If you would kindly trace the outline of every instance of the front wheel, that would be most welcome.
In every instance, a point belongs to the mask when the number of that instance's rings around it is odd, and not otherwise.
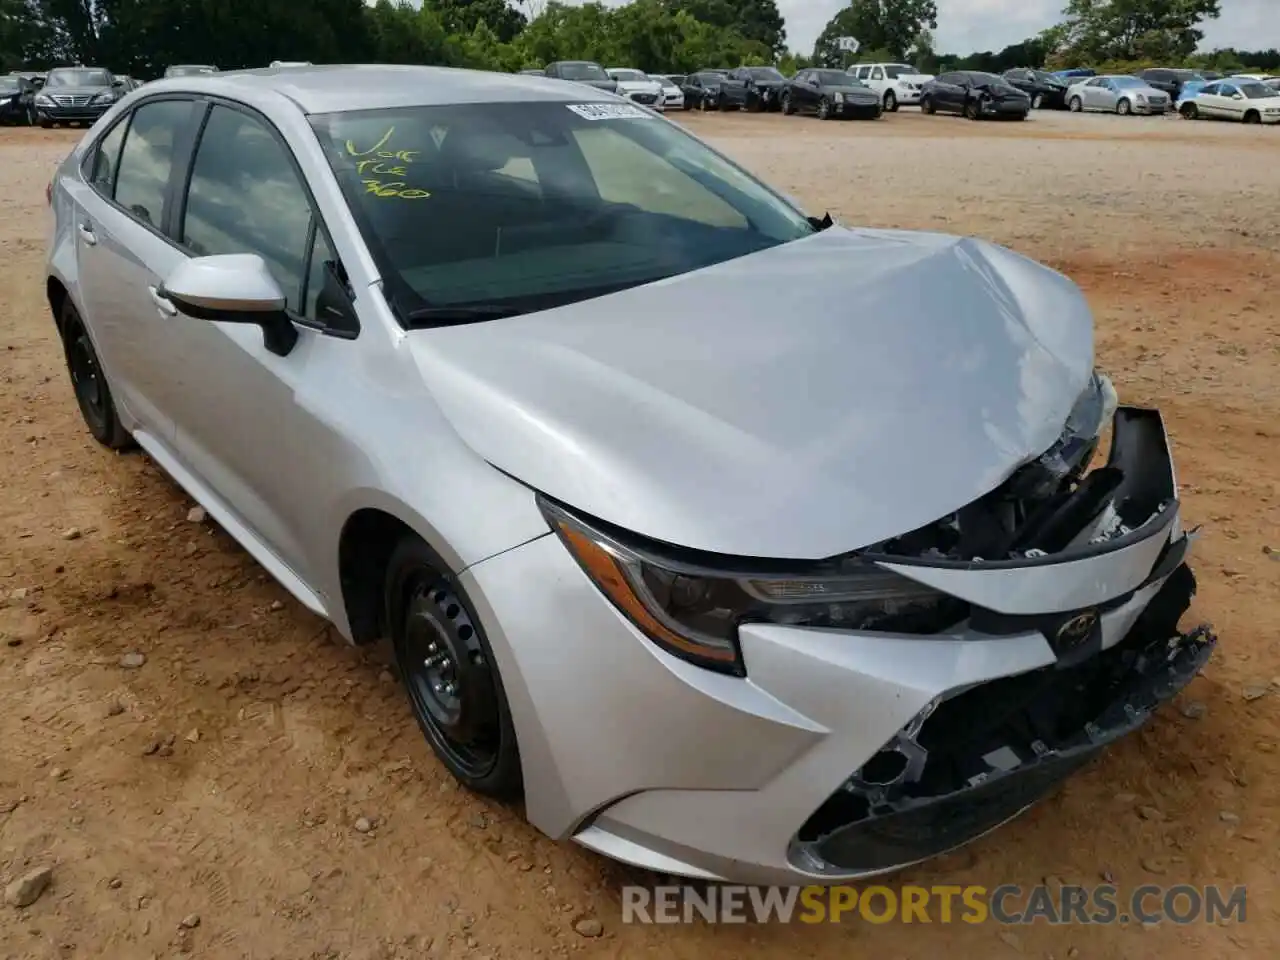
[[[62,308],[60,330],[66,363],[77,402],[84,421],[94,439],[111,450],[123,450],[132,446],[132,437],[122,425],[102,367],[82,319],[68,297]]]
[[[1132,106],[1129,100],[1123,97],[1118,103],[1116,109],[1117,114],[1123,116],[1129,116],[1132,112]]]
[[[783,95],[781,102],[781,112],[785,115],[794,115],[794,107],[789,92]]]
[[[1044,94],[1038,93],[1033,96],[1031,103],[1032,109],[1041,109],[1044,102]]]
[[[445,566],[423,540],[410,536],[401,541],[392,553],[385,582],[385,603],[396,660],[417,721],[436,755],[457,779],[476,792],[500,798],[516,797],[522,790],[520,758],[512,718],[495,659],[478,620],[455,583],[441,573]]]
[[[1246,124],[1261,124],[1262,121],[1261,114],[1254,110],[1250,110],[1244,115],[1243,122]]]
[[[898,109],[898,100],[894,91],[890,90],[885,93],[883,109],[889,112],[896,112]]]
[[[830,101],[827,97],[823,97],[818,104],[817,115],[820,120],[829,120],[831,117],[831,105]]]
[[[1198,119],[1198,108],[1196,104],[1192,103],[1184,103],[1180,111],[1180,115],[1187,120],[1194,120]]]
[[[935,115],[936,109],[931,97],[926,96],[922,99],[920,104],[922,113],[929,115]]]
[[[1069,102],[1069,110],[1072,112],[1082,112],[1083,108],[1082,99],[1078,96],[1073,96]]]
[[[976,121],[980,119],[981,115],[980,109],[977,101],[971,100],[965,104],[964,111],[964,116],[971,120]]]

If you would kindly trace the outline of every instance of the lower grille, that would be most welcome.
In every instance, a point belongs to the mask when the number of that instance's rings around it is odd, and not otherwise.
[[[654,104],[657,100],[657,96],[653,94],[636,93],[632,95],[633,102],[644,104]]]

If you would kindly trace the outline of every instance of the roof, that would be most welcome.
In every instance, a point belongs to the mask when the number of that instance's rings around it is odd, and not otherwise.
[[[523,101],[575,102],[612,100],[614,95],[588,86],[549,78],[453,68],[403,65],[322,65],[305,67],[260,68],[164,79],[148,85],[148,89],[199,92],[241,99],[258,99],[265,93],[275,92],[294,102],[306,113],[315,113],[414,106]]]

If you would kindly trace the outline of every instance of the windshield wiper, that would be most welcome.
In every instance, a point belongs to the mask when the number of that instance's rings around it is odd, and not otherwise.
[[[529,311],[521,308],[496,304],[485,304],[481,303],[452,306],[427,306],[403,312],[404,324],[409,328],[433,327],[476,322],[513,317]]]

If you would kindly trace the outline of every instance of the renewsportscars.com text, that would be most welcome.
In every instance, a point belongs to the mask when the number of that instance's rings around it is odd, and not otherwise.
[[[666,924],[702,922],[721,923],[912,923],[1083,924],[1170,923],[1182,925],[1246,920],[1247,891],[1244,886],[1144,885],[1123,892],[1113,883],[1093,886],[1053,885],[1024,886],[1011,884],[989,888],[977,885],[887,886],[778,887],[720,886],[625,886],[622,891],[622,919],[623,923]]]

